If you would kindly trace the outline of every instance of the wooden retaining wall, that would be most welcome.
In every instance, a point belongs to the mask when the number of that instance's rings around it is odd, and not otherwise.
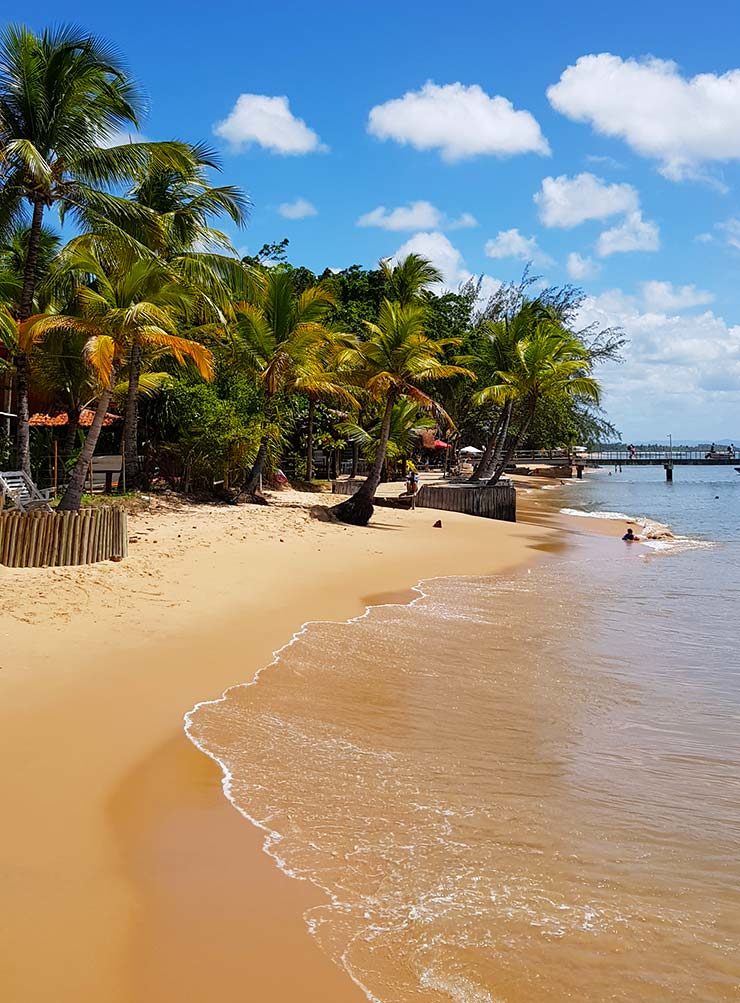
[[[516,522],[516,491],[512,483],[507,481],[492,487],[460,485],[423,485],[419,491],[417,498],[417,507],[429,508],[456,512],[505,521]]]
[[[128,538],[127,515],[124,509],[106,506],[86,509],[76,512],[58,512],[36,511],[28,512],[8,511],[0,513],[0,563],[9,567],[50,567],[86,564],[128,556]]]
[[[350,479],[346,480],[336,480],[332,481],[332,493],[349,496],[354,495],[362,483],[364,479]]]
[[[494,487],[459,484],[423,485],[417,495],[417,507],[429,508],[457,512],[505,521],[516,522],[516,491],[512,482],[508,480],[502,480]],[[352,480],[334,481],[331,488],[334,493],[344,495],[353,495],[362,483],[362,479]],[[407,507],[409,503],[405,496],[401,496],[400,500],[376,498],[376,505],[390,504],[394,507]]]

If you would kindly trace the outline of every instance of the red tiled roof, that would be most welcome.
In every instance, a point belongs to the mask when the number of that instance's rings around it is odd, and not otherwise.
[[[62,427],[68,425],[68,416],[66,412],[62,412],[54,415],[39,413],[33,414],[30,419],[30,423],[31,427]],[[83,408],[80,415],[79,425],[83,428],[88,428],[91,426],[95,412],[87,408]],[[103,420],[104,427],[108,427],[121,420],[120,416],[108,412]]]

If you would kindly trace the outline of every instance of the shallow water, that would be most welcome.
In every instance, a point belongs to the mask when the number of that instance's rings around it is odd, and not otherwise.
[[[661,555],[611,540],[582,538],[568,552],[501,579],[440,579],[423,585],[424,595],[409,606],[382,606],[347,624],[310,624],[253,685],[234,688],[223,701],[199,706],[190,721],[191,737],[229,770],[228,794],[239,809],[268,831],[268,848],[283,868],[326,889],[331,903],[306,916],[310,931],[374,1000],[476,1003],[577,1000],[602,1001],[735,1000],[740,982],[740,675],[735,626],[740,597],[740,570],[729,518],[720,546]],[[561,496],[570,507],[619,509],[668,521],[668,513],[637,504],[639,484],[618,498],[601,475]],[[689,523],[676,530],[694,536]]]

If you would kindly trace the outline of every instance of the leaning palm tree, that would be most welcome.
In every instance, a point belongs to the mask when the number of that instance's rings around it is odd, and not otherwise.
[[[591,376],[592,360],[588,348],[556,319],[548,318],[538,321],[530,335],[516,342],[509,368],[498,372],[493,383],[475,394],[475,403],[495,403],[518,411],[518,422],[488,483],[492,485],[498,482],[532,423],[538,404],[542,401],[556,397],[586,400],[598,403],[600,395],[600,384]]]
[[[487,387],[497,382],[499,373],[510,370],[516,364],[517,346],[532,335],[540,321],[548,317],[556,319],[540,300],[524,300],[512,315],[505,314],[502,318],[483,322],[476,336],[471,358],[471,364],[480,382]],[[509,397],[497,406],[493,425],[482,454],[470,479],[476,481],[488,479],[500,461],[508,435],[514,404],[513,398]],[[476,401],[490,406],[492,399],[488,394],[477,394]]]
[[[380,482],[389,439],[394,405],[404,397],[430,409],[438,406],[418,385],[427,381],[445,379],[460,375],[472,377],[472,372],[458,365],[446,364],[443,360],[445,347],[458,344],[456,339],[432,339],[425,334],[426,308],[417,302],[405,305],[385,299],[381,305],[377,324],[366,322],[369,338],[358,346],[358,379],[367,394],[378,402],[382,415],[377,448],[370,473],[357,492],[333,510],[342,521],[365,526],[372,516],[375,493]]]
[[[437,429],[437,423],[428,410],[409,398],[403,398],[393,405],[386,449],[386,461],[407,461],[415,447],[424,441],[424,434]],[[376,457],[381,437],[382,415],[377,412],[361,424],[358,420],[345,420],[338,425],[338,430],[353,443],[357,443],[368,462],[373,463]]]
[[[264,469],[270,444],[279,438],[280,431],[276,406],[279,395],[293,389],[315,389],[321,367],[320,345],[328,338],[326,319],[336,300],[327,284],[319,283],[296,296],[293,277],[289,271],[281,269],[267,270],[263,282],[254,288],[251,299],[236,305],[237,318],[234,328],[234,345],[237,362],[253,375],[264,399],[260,445],[244,489],[248,497],[255,498]]]
[[[152,217],[137,206],[104,190],[109,186],[123,183],[152,156],[169,165],[185,164],[189,159],[189,148],[179,143],[115,143],[118,132],[138,125],[140,98],[117,53],[106,43],[71,26],[36,33],[23,26],[8,26],[0,35],[0,236],[26,212],[30,217],[30,231],[17,310],[21,324],[31,315],[38,278],[37,266],[45,211],[53,206],[88,223],[91,218],[113,222],[136,218],[143,224]],[[18,425],[18,457],[21,468],[30,471],[28,393],[28,360],[21,349],[15,355]]]
[[[77,510],[80,506],[85,480],[117,381],[133,344],[148,345],[165,349],[180,362],[191,361],[205,379],[213,376],[212,354],[204,345],[177,335],[178,323],[187,294],[172,283],[160,263],[147,257],[136,260],[128,251],[114,245],[104,257],[92,238],[79,238],[66,250],[59,268],[77,279],[75,299],[78,308],[75,314],[50,314],[32,317],[26,323],[29,338],[36,340],[57,334],[80,333],[86,334],[85,357],[96,375],[98,387],[95,415],[59,506],[60,510]]]

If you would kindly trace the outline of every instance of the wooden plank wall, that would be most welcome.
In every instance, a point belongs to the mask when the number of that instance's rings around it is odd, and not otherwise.
[[[511,482],[489,487],[481,487],[449,485],[423,485],[417,496],[417,507],[451,511],[487,518],[516,522],[516,490]]]
[[[516,491],[511,481],[504,481],[493,487],[458,485],[423,485],[418,492],[416,504],[420,507],[451,511],[506,521],[516,522]],[[362,479],[355,480],[333,481],[332,488],[334,493],[344,495],[353,495],[361,484]],[[379,498],[376,503],[383,504]]]
[[[0,563],[9,567],[50,567],[86,564],[128,556],[127,514],[123,508],[106,506],[86,509],[76,512],[57,512],[35,511],[22,513],[14,510],[0,513]]]
[[[354,495],[363,482],[363,479],[347,479],[349,480],[332,481],[332,493],[349,496]]]

